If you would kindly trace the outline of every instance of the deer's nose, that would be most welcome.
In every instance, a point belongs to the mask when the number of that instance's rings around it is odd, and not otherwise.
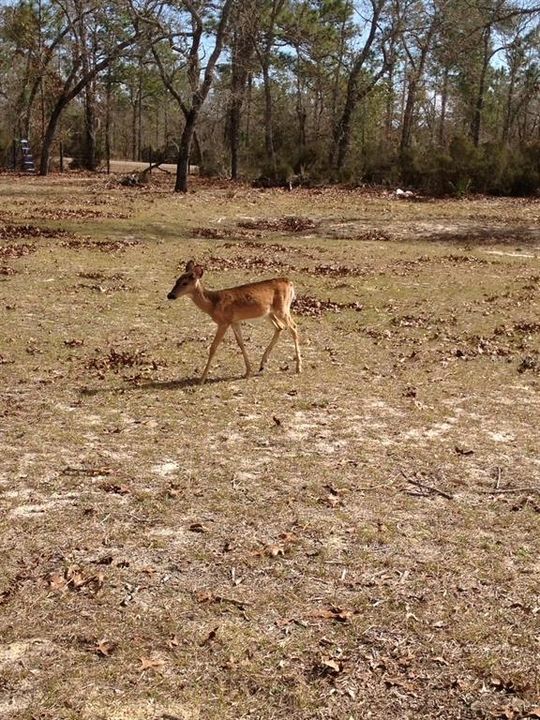
[[[167,296],[167,299],[172,300],[176,299],[175,298],[175,295],[174,295],[171,290]]]

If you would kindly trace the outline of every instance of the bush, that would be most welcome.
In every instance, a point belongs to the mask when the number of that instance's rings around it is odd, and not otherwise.
[[[405,184],[434,195],[452,195],[456,197],[463,197],[472,192],[500,195],[530,195],[538,192],[540,185],[540,142],[518,149],[510,149],[498,143],[486,143],[477,148],[466,136],[454,136],[451,141],[448,150],[441,148],[408,149],[400,159],[401,181]]]

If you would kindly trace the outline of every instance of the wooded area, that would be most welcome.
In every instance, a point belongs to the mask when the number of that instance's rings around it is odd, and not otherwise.
[[[540,4],[530,0],[224,0],[14,0],[0,8],[0,157],[5,168],[20,166],[20,140],[28,139],[42,175],[57,167],[60,149],[83,169],[105,168],[111,158],[177,163],[176,191],[186,191],[189,164],[197,164],[205,175],[256,180],[262,185],[333,182],[402,184],[436,194],[463,195],[470,191],[516,195],[537,193],[540,181]]]

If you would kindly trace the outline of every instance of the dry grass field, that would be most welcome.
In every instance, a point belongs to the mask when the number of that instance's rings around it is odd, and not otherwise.
[[[171,194],[171,177],[160,175],[145,189],[120,187],[113,178],[74,174],[45,178],[0,175],[0,718],[19,720],[154,720],[494,718],[540,718],[540,202],[520,199],[400,200],[388,193],[344,189],[267,191],[196,180],[186,197]],[[293,309],[301,334],[305,373],[295,376],[293,342],[284,333],[264,375],[242,380],[244,365],[232,334],[218,351],[206,386],[196,386],[215,327],[187,298],[170,303],[165,296],[190,257],[204,265],[206,285],[217,288],[284,274],[294,281],[299,299]],[[254,366],[273,332],[269,324],[252,324],[243,331]]]

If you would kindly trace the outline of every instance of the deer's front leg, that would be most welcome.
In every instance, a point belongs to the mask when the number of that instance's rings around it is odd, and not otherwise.
[[[224,325],[219,325],[215,336],[209,350],[209,354],[207,363],[200,380],[199,384],[202,385],[205,381],[210,367],[211,361],[229,326],[229,324],[222,324]]]
[[[248,356],[245,348],[241,331],[240,324],[238,323],[233,323],[232,327],[238,344],[240,348],[243,355],[246,367],[246,378],[250,377],[252,371]]]

